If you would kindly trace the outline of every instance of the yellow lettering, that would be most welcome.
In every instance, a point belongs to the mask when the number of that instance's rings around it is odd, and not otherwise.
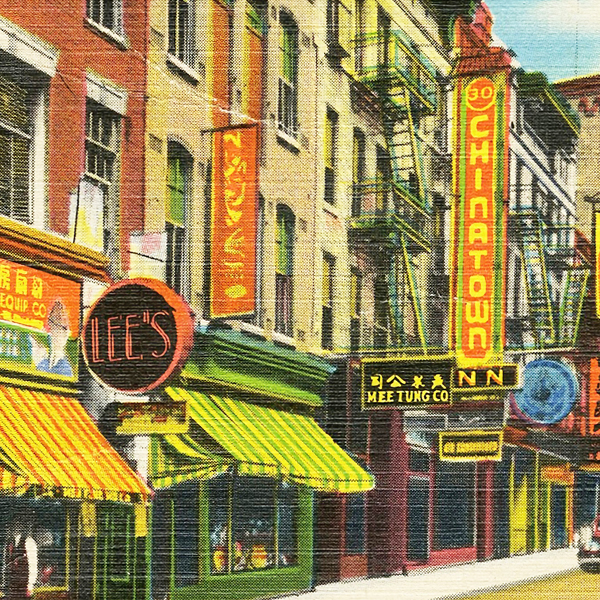
[[[488,322],[489,318],[489,300],[483,301],[467,302],[465,307],[466,311],[466,319],[468,323],[484,323]],[[472,308],[475,310],[472,313]]]
[[[486,165],[489,161],[489,141],[487,140],[482,142],[481,148],[477,148],[476,142],[471,142],[470,153],[470,164],[473,165],[475,164],[477,159],[481,159],[481,161]]]
[[[485,197],[475,197],[470,199],[469,205],[470,207],[470,218],[476,218],[476,207],[479,206],[481,207],[481,218],[486,219],[488,216],[488,199]],[[478,169],[476,170],[480,172],[482,170]]]
[[[484,296],[486,292],[486,278],[482,275],[472,275],[469,279],[469,296],[476,298]]]
[[[477,128],[480,122],[488,121],[488,114],[484,114],[473,117],[470,123],[470,132],[472,137],[477,138],[481,138],[486,137],[490,135],[490,130],[488,129],[481,130]]]
[[[490,368],[487,372],[487,386],[489,386],[491,381],[492,381],[498,385],[503,385],[503,369],[499,369],[498,375],[491,369]]]
[[[488,253],[487,250],[470,250],[468,255],[474,258],[474,268],[478,271],[481,267],[481,260],[483,256],[487,256]]]
[[[469,243],[471,244],[479,241],[485,245],[488,241],[488,226],[484,223],[474,223],[469,226]]]
[[[464,382],[471,386],[476,386],[476,371],[471,371],[470,377],[465,371],[459,370],[458,373],[458,383],[459,387],[462,387]]]
[[[480,340],[479,348],[486,348],[487,336],[486,329],[479,327],[473,327],[469,329],[469,349],[473,350],[475,347],[475,339],[477,335]]]

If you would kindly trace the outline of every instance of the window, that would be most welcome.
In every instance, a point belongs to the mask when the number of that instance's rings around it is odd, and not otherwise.
[[[333,288],[335,258],[328,254],[324,254],[322,264],[322,349],[333,350],[333,299],[334,297]]]
[[[196,59],[194,32],[194,11],[193,0],[169,0],[168,5],[168,53],[183,63],[192,68],[196,68]]]
[[[281,568],[297,564],[297,511],[298,501],[296,488],[288,484],[265,478],[243,477],[224,475],[210,480],[207,485],[209,506],[208,515],[210,550],[210,570],[213,575]]]
[[[293,336],[292,310],[293,300],[293,251],[295,218],[291,210],[286,205],[278,205],[276,220],[276,281],[275,314],[275,331],[288,336]]]
[[[360,273],[353,269],[350,275],[350,348],[351,352],[355,352],[359,350],[361,333],[360,331],[361,325],[360,315],[361,311],[361,300],[362,278]]]
[[[345,519],[344,554],[351,555],[363,554],[365,551],[365,541],[366,537],[365,532],[366,515],[365,506],[365,494],[349,494],[346,499],[345,508]]]
[[[263,101],[265,74],[266,38],[267,24],[267,4],[261,0],[247,0],[246,5],[246,24],[244,34],[243,73],[243,101],[242,110],[252,119],[260,121],[263,115]]]
[[[330,204],[334,204],[335,200],[335,190],[336,184],[335,169],[335,165],[337,149],[337,135],[338,115],[333,110],[328,109],[326,115],[324,134],[325,179],[324,194],[324,200]]]
[[[340,60],[349,56],[349,55],[342,42],[341,33],[344,37],[350,25],[349,20],[349,14],[343,3],[338,0],[327,0],[327,41],[328,49],[327,56],[332,60],[339,64]]]
[[[69,515],[64,503],[47,499],[12,499],[2,506],[2,519],[0,525],[2,529],[2,539],[6,541],[3,558],[3,589],[10,596],[11,579],[23,576],[10,567],[11,559],[15,559],[15,554],[24,551],[37,553],[37,573],[34,583],[36,589],[42,588],[67,589],[67,559],[69,552]]]
[[[175,566],[175,587],[181,587],[194,584],[198,579],[199,557],[198,559],[199,537],[198,519],[199,515],[199,492],[198,483],[190,482],[174,487],[173,492],[173,536],[174,552],[176,557]]]
[[[298,122],[297,115],[297,98],[298,94],[297,87],[298,74],[299,34],[297,25],[289,13],[281,10],[280,17],[281,28],[280,45],[280,52],[281,58],[279,82],[279,110],[278,114],[279,130],[293,138],[297,137]]]
[[[87,17],[96,24],[119,35],[123,35],[123,11],[122,0],[87,0]]]
[[[86,167],[85,176],[80,187],[80,195],[77,234],[82,236],[77,240],[110,256],[118,250],[118,198],[119,164],[121,129],[121,120],[119,115],[88,99],[86,122]]]
[[[182,146],[176,143],[170,143],[168,148],[167,199],[166,224],[166,252],[167,250],[165,277],[166,283],[179,294],[185,295],[187,284],[189,280],[189,263],[186,245],[186,222],[189,210],[191,189],[192,158]]]
[[[32,143],[32,122],[30,114],[29,93],[26,87],[13,81],[7,77],[0,75],[0,214],[28,223],[32,220],[30,200],[30,155]]]
[[[351,213],[353,217],[357,217],[361,215],[362,193],[362,188],[361,184],[364,182],[366,169],[365,146],[365,135],[359,130],[355,130],[353,140],[353,189]]]

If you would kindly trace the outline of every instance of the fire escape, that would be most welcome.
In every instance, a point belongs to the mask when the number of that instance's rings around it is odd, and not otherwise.
[[[590,268],[576,248],[574,242],[575,226],[549,223],[542,216],[539,211],[532,208],[511,212],[511,222],[518,239],[526,283],[528,318],[524,320],[523,333],[531,339],[535,348],[563,347],[571,347],[575,345],[580,322],[581,311],[586,292]],[[556,289],[557,293],[553,294],[552,289]]]
[[[432,210],[430,196],[428,192],[419,129],[420,117],[435,112],[437,100],[436,70],[403,32],[380,26],[377,32],[370,33],[356,41],[357,52],[361,58],[357,71],[359,83],[375,101],[385,144],[383,157],[379,157],[376,179],[355,182],[353,192],[353,211],[349,226],[351,240],[373,254],[385,276],[387,297],[386,306],[391,345],[397,347],[416,344],[426,350],[428,344],[423,303],[423,286],[419,284],[415,263],[419,254],[431,251]],[[405,326],[408,309],[412,314],[417,335],[408,336]]]

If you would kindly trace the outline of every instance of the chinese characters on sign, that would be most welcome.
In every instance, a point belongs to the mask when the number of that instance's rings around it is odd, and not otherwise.
[[[458,248],[456,259],[456,292],[455,319],[457,360],[459,365],[483,364],[501,352],[503,333],[503,257],[505,250],[505,229],[503,205],[505,184],[504,161],[507,147],[505,137],[506,73],[498,73],[489,77],[460,78],[457,93],[458,119],[459,125],[457,156],[461,157],[457,162],[455,184],[460,202],[456,221]]]
[[[433,359],[423,360],[408,359],[403,361],[398,360],[390,361],[361,361],[363,392],[362,398],[363,408],[397,407],[396,406],[419,408],[425,405],[449,405],[451,401],[451,384],[453,377],[454,360],[449,359],[437,360]]]
[[[257,126],[239,127],[214,132],[211,240],[210,312],[213,318],[247,315],[255,311],[256,221],[257,207],[257,150],[258,130]]]
[[[81,283],[0,258],[0,361],[10,361],[11,368],[22,367],[30,370],[73,378],[77,375],[77,337],[79,333],[79,320]]]

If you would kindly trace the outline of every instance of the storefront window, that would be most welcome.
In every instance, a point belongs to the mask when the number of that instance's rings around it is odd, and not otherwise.
[[[28,499],[14,502],[9,505],[2,507],[7,518],[2,522],[4,533],[4,549],[3,556],[4,590],[8,595],[16,593],[24,580],[30,582],[34,588],[66,588],[69,523],[67,510],[63,503],[46,499]],[[18,560],[23,554],[27,554],[27,560]]]
[[[197,482],[191,482],[174,487],[173,494],[174,542],[176,559],[175,564],[175,586],[180,587],[194,584],[198,579],[198,570],[199,560],[198,556],[199,536],[198,526],[199,504],[199,490]]]
[[[212,574],[222,574],[284,567],[297,563],[297,528],[296,524],[297,492],[295,487],[266,478],[234,477],[224,475],[208,482],[209,504],[209,529]]]
[[[435,477],[434,520],[434,543],[436,550],[453,549],[474,546],[475,496],[475,469],[473,464],[465,463],[458,463],[438,461]]]

